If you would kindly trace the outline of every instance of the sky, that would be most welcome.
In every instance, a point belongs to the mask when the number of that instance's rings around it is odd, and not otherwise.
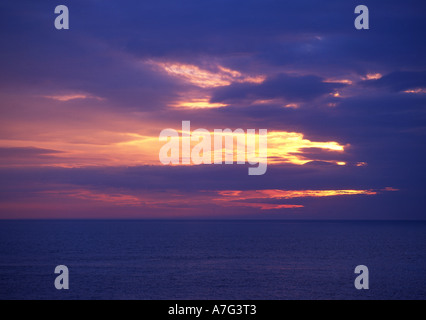
[[[426,106],[426,3],[415,0],[365,1],[201,0],[88,0],[58,1],[2,0],[0,8],[0,219],[91,219],[102,218],[125,219],[326,219],[425,220]],[[183,121],[191,121],[191,129],[204,128],[212,132],[216,129],[268,129],[268,169],[264,175],[248,176],[247,165],[204,164],[165,165],[160,162],[159,152],[164,143],[158,140],[161,130],[171,128],[181,133]],[[70,30],[55,30],[55,7],[60,4],[69,6]],[[368,5],[370,30],[355,30],[355,7],[360,4]]]

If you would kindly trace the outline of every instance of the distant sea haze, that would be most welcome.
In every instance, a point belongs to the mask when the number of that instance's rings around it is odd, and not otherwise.
[[[263,300],[302,299],[426,299],[426,222],[306,221],[153,221],[146,220],[126,221],[103,220],[34,221],[0,221],[0,299],[177,299],[259,299]],[[370,290],[358,290],[353,286],[356,276],[354,272],[356,265],[365,265],[369,268]],[[69,269],[69,290],[56,290],[54,284],[56,276],[54,270],[57,265],[66,265]]]

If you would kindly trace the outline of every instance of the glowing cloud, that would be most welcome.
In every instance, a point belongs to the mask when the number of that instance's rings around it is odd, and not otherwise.
[[[336,142],[314,142],[304,138],[303,133],[287,132],[268,132],[268,161],[271,163],[290,163],[300,165],[302,165],[318,159],[305,158],[302,149],[311,148],[317,148],[332,151],[344,152],[344,146]],[[337,164],[338,161],[328,161]]]
[[[426,88],[417,88],[415,89],[405,90],[404,93],[417,94],[426,94]]]
[[[216,200],[229,200],[229,199],[241,201],[241,200],[258,199],[291,199],[295,198],[316,197],[325,197],[347,195],[374,195],[378,192],[371,190],[286,190],[270,189],[268,190],[240,191],[231,190],[225,191],[219,191],[218,194],[225,198],[220,198]]]
[[[353,84],[353,81],[352,80],[344,79],[327,79],[322,82],[327,83],[335,83],[351,85]]]
[[[382,74],[378,73],[369,73],[363,77],[360,78],[363,80],[377,80],[381,78],[382,78]]]
[[[84,138],[79,139],[74,136],[72,140],[67,140],[68,134],[62,134],[63,138],[59,139],[60,135],[56,132],[51,139],[10,141],[6,140],[0,140],[0,147],[15,148],[32,146],[39,148],[55,150],[59,152],[46,158],[30,158],[26,157],[24,162],[19,159],[11,164],[12,158],[0,159],[0,166],[30,166],[34,165],[64,167],[68,168],[75,167],[98,166],[124,166],[159,165],[159,150],[165,143],[159,142],[157,134],[141,134],[126,132],[112,132],[106,131],[94,133],[90,132],[86,133],[82,131]],[[306,149],[313,148],[337,152],[336,157],[344,153],[344,146],[336,142],[317,142],[306,139],[302,133],[279,131],[268,132],[267,140],[268,146],[267,152],[268,164],[287,164],[302,165],[312,161],[320,160],[309,154]],[[206,101],[196,101],[194,106],[188,105],[180,106],[188,108],[207,107]],[[234,154],[234,161],[237,161],[237,151],[225,149],[225,144],[220,154]],[[338,165],[345,165],[340,159],[326,161]],[[233,132],[234,139],[239,141],[240,133]],[[191,149],[199,142],[191,141]],[[211,151],[212,162],[216,153]],[[256,145],[258,145],[258,135],[256,134]],[[220,133],[225,137],[227,133]],[[182,158],[189,155],[181,155]],[[359,166],[365,165],[359,162]]]
[[[295,103],[289,103],[291,104],[287,104],[283,107],[297,109],[299,108],[299,105]]]
[[[175,62],[157,62],[150,60],[147,63],[158,67],[172,76],[174,76],[191,83],[202,88],[213,88],[223,86],[228,86],[234,82],[245,83],[261,83],[267,78],[264,76],[246,76],[237,71],[226,68],[220,65],[216,66],[217,71],[214,72],[203,69],[195,65],[183,64]]]
[[[228,106],[227,104],[219,103],[212,103],[210,102],[210,98],[203,98],[199,99],[195,98],[194,99],[190,99],[186,101],[182,101],[171,105],[172,107],[188,109],[201,109],[216,108],[220,108]]]

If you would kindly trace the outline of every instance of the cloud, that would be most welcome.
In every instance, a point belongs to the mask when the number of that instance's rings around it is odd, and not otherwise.
[[[325,168],[301,168],[297,174],[291,168],[279,167],[272,167],[272,177],[261,181],[253,181],[229,169],[219,166],[205,167],[192,170],[182,167],[99,168],[84,168],[76,169],[54,168],[0,169],[1,185],[0,217],[7,217],[64,217],[70,209],[75,212],[75,217],[106,218],[115,211],[115,217],[153,218],[166,217],[202,217],[207,215],[212,217],[253,216],[261,217],[270,210],[275,211],[275,215],[283,217],[301,214],[303,218],[315,217],[317,205],[322,203],[324,198],[336,198],[331,206],[339,205],[343,210],[346,204],[337,198],[347,199],[356,196],[361,203],[364,196],[378,197],[396,189],[382,186],[375,189],[359,189],[359,183],[348,183],[348,179],[333,173]],[[357,214],[341,212],[340,218],[356,217]],[[343,186],[343,189],[328,189],[330,185]],[[305,188],[314,185],[323,187],[317,189]],[[384,212],[377,212],[375,216],[382,216]],[[330,180],[324,181],[323,176],[328,176]],[[62,206],[67,210],[58,210]],[[350,184],[355,187],[347,188]]]
[[[306,0],[289,2],[270,0],[241,1],[220,0],[203,3],[197,0],[121,1],[65,1],[71,11],[71,29],[64,33],[53,28],[55,1],[18,1],[3,1],[0,5],[0,86],[1,94],[0,145],[2,216],[35,212],[53,217],[60,212],[69,217],[90,215],[114,217],[113,203],[121,203],[120,212],[130,217],[138,217],[146,199],[159,202],[173,196],[176,203],[168,203],[170,213],[151,205],[152,214],[189,216],[214,215],[214,210],[248,217],[270,210],[271,214],[296,211],[304,217],[351,218],[424,218],[424,176],[426,123],[425,96],[426,42],[421,40],[426,26],[424,1],[369,1],[371,30],[360,32],[353,27],[355,3],[341,0],[322,1]],[[297,133],[295,139],[308,141],[289,150],[279,145],[271,146],[271,159],[277,160],[284,152],[305,165],[282,163],[269,166],[267,176],[250,179],[244,166],[179,167],[139,166],[153,160],[150,164],[159,163],[150,137],[156,140],[160,131],[166,127],[179,128],[182,120],[189,120],[197,128],[267,128],[269,132]],[[221,190],[379,190],[392,187],[401,191],[365,197],[307,197],[291,203],[276,199],[246,201],[225,210],[216,204],[206,205],[198,191],[214,194]],[[145,61],[162,62],[163,68],[154,68]],[[188,205],[182,210],[181,199],[188,199]],[[315,148],[319,142],[326,143],[325,148]],[[326,146],[342,146],[342,152]],[[336,162],[346,162],[345,166],[335,166]],[[304,206],[291,209],[287,206]]]
[[[219,65],[213,66],[214,71],[205,70],[195,65],[176,63],[178,62],[165,62],[148,60],[146,64],[156,66],[171,76],[179,78],[201,88],[212,88],[224,86],[227,86],[235,82],[240,83],[262,83],[265,79],[265,77],[260,75],[256,76],[250,76],[244,75],[237,71],[229,69]]]
[[[310,101],[316,98],[334,91],[335,89],[344,87],[346,84],[325,82],[320,77],[314,76],[296,76],[285,74],[280,74],[270,77],[261,84],[237,84],[217,89],[214,93],[211,102],[231,102],[237,100],[250,101],[270,99],[282,98],[288,101]]]
[[[54,163],[63,152],[56,150],[47,149],[31,147],[0,147],[0,166],[16,166],[31,165],[50,164]]]
[[[367,86],[379,88],[384,88],[394,92],[398,92],[410,89],[426,88],[426,71],[413,72],[403,71],[397,71],[386,75],[378,79],[370,80],[366,80],[362,82],[362,85]]]
[[[62,152],[60,151],[47,149],[30,147],[0,147],[0,156],[1,158],[12,157],[29,157],[47,155],[58,154]]]
[[[65,102],[77,99],[94,99],[102,101],[104,99],[102,98],[80,93],[73,93],[75,94],[71,94],[53,95],[49,95],[43,96],[44,98],[51,99],[59,101]]]

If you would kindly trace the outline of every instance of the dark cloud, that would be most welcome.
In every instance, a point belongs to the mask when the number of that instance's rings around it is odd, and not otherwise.
[[[60,151],[40,148],[28,147],[0,147],[0,165],[5,166],[26,165],[45,164],[54,163],[58,159],[57,155],[63,153]]]
[[[413,186],[413,181],[407,184],[406,177],[395,175],[383,178],[384,171],[378,167],[351,167],[319,166],[315,164],[307,164],[303,166],[269,166],[267,175],[255,179],[247,175],[247,168],[243,166],[229,167],[220,166],[176,167],[154,167],[150,166],[129,168],[81,168],[77,169],[51,168],[0,169],[1,182],[0,186],[3,201],[40,201],[48,203],[74,190],[89,190],[94,193],[109,194],[161,193],[168,199],[178,193],[180,199],[188,199],[188,201],[169,205],[171,210],[198,208],[190,216],[199,218],[218,204],[206,209],[190,202],[194,196],[215,195],[214,191],[227,190],[259,190],[266,189],[299,190],[373,189],[379,194],[368,196],[338,196],[331,199],[315,198],[303,198],[284,200],[265,200],[259,202],[273,204],[297,204],[306,206],[295,213],[287,209],[273,210],[275,217],[269,216],[269,211],[261,211],[262,217],[267,218],[291,217],[292,213],[298,214],[300,218],[319,218],[319,209],[323,218],[356,219],[363,218],[368,219],[397,218],[397,212],[403,212],[406,219],[423,218],[423,211],[413,210],[425,201],[420,196],[424,191],[422,185],[424,179],[419,179],[418,189]],[[225,208],[221,207],[220,212],[229,216],[249,217],[253,214],[259,216],[259,211],[241,206]],[[81,204],[83,200],[71,200],[69,207],[79,204],[84,213],[88,208]],[[115,209],[113,205],[104,204],[103,216]],[[379,191],[387,187],[393,187],[401,190],[392,192]],[[33,209],[32,214],[36,216],[44,213]],[[120,212],[127,212],[124,207]],[[144,206],[135,208],[141,210]],[[62,213],[57,213],[57,218]]]
[[[425,88],[426,86],[426,71],[413,72],[409,72],[397,71],[386,75],[379,79],[373,80],[366,80],[362,82],[362,85],[367,86],[379,88],[385,88],[390,90],[394,92],[404,91],[408,89]]]
[[[63,152],[55,150],[49,149],[38,148],[32,147],[0,147],[0,156],[1,158],[12,157],[30,157],[56,154],[61,153]]]
[[[271,77],[266,80],[261,84],[249,84],[245,83],[241,84],[235,84],[217,89],[214,94],[211,100],[213,102],[225,102],[239,100],[247,100],[270,99],[282,98],[289,101],[309,101],[326,94],[331,93],[334,89],[344,87],[344,84],[330,83],[326,83],[320,78],[316,76],[293,76],[286,74],[279,74]]]

